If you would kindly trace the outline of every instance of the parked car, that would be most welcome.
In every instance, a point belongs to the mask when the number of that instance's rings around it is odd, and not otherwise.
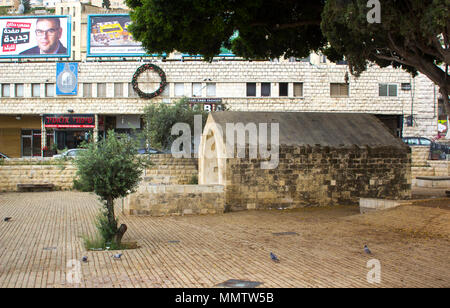
[[[447,145],[442,143],[435,142],[427,138],[423,137],[403,137],[402,139],[407,145],[412,146],[425,146],[429,147],[430,151],[430,158],[433,159],[446,159],[447,155],[450,154],[450,146]]]
[[[6,160],[10,158],[6,155],[0,152],[0,160],[5,159]]]
[[[410,146],[431,146],[432,142],[433,143],[430,139],[423,137],[404,137],[402,138],[403,142],[404,142]]]
[[[86,151],[86,149],[70,149],[63,153],[54,155],[53,158],[73,158],[79,155],[82,151]]]
[[[150,148],[141,148],[138,150],[138,154],[162,154],[163,152],[156,149]]]

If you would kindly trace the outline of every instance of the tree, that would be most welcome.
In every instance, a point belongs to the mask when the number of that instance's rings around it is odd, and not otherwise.
[[[111,6],[110,0],[103,0],[102,4],[102,8],[110,9],[110,4]]]
[[[138,185],[143,170],[147,163],[145,158],[137,155],[138,143],[126,135],[120,135],[108,130],[107,138],[103,139],[97,143],[88,143],[86,152],[84,151],[76,158],[75,163],[78,169],[76,175],[75,186],[80,189],[86,191],[94,191],[101,199],[104,203],[106,211],[107,222],[103,224],[103,230],[107,229],[109,232],[99,232],[106,235],[105,242],[114,242],[120,246],[121,240],[126,230],[126,225],[122,225],[118,229],[114,211],[114,200],[120,197],[124,197],[130,193],[135,191]]]
[[[281,56],[302,58],[308,56],[311,51],[323,51],[333,62],[346,56],[352,73],[357,75],[366,69],[369,62],[374,62],[383,67],[390,65],[402,68],[413,74],[420,72],[428,77],[439,86],[443,97],[448,98],[450,80],[446,66],[449,62],[449,20],[450,0],[402,0],[382,1],[381,10],[382,23],[368,23],[367,14],[373,9],[368,4],[378,3],[378,0],[263,0],[245,1],[223,0],[184,0],[174,1],[152,0],[127,0],[127,4],[132,10],[130,14],[133,22],[130,29],[135,39],[142,42],[143,46],[150,52],[169,53],[175,50],[191,54],[203,54],[206,61],[218,54],[222,45],[230,49],[237,55],[246,58],[277,58]],[[230,42],[230,38],[236,30],[240,36]],[[447,111],[450,115],[450,106],[446,103]]]
[[[152,104],[147,106],[144,111],[144,117],[145,125],[144,132],[146,139],[150,141],[151,146],[156,149],[165,150],[169,149],[173,142],[178,136],[171,136],[171,128],[177,123],[185,123],[189,125],[192,133],[194,130],[194,115],[202,115],[202,131],[205,126],[208,114],[198,105],[196,105],[191,108],[186,99],[182,99],[173,105],[168,105],[164,103],[157,105]]]
[[[450,92],[450,80],[448,72],[448,65],[450,61],[450,0],[425,0],[417,1],[411,0],[385,1],[381,3],[381,23],[369,23],[367,17],[369,8],[367,0],[342,1],[336,0],[327,0],[322,17],[322,29],[331,46],[326,52],[331,60],[339,60],[344,55],[348,61],[351,72],[357,76],[362,72],[366,70],[369,63],[375,63],[381,67],[393,66],[402,68],[415,75],[419,72],[425,75],[438,86],[445,102],[446,112],[450,115],[450,106],[447,99]]]
[[[292,0],[255,0],[251,1],[209,0],[186,0],[172,1],[150,0],[127,0],[127,4],[132,10],[130,14],[133,22],[130,28],[134,38],[142,42],[144,47],[153,53],[169,53],[175,50],[191,54],[203,54],[208,61],[215,55],[219,54],[222,46],[232,50],[236,54],[250,58],[277,58],[283,55],[302,58],[308,56],[311,50],[315,50],[327,43],[322,35],[320,27],[321,15],[324,0],[308,0],[304,1]],[[239,30],[239,37],[230,42],[235,30]]]

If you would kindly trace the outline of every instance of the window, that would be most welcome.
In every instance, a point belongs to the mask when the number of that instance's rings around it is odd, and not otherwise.
[[[397,96],[397,85],[395,84],[379,84],[379,96]]]
[[[194,97],[198,97],[202,96],[202,84],[200,83],[192,83],[192,96]]]
[[[269,83],[261,83],[261,96],[270,96],[271,94],[271,84]]]
[[[23,97],[24,95],[24,84],[15,84],[15,97]]]
[[[303,97],[303,83],[294,83],[294,96],[297,97]]]
[[[45,87],[46,97],[54,97],[55,95],[55,84],[45,84]]]
[[[280,98],[282,96],[288,96],[288,83],[279,83],[279,94]]]
[[[167,83],[162,93],[161,92],[161,96],[165,97],[169,97],[170,95],[170,85],[171,84]]]
[[[40,97],[40,84],[32,84],[32,97]]]
[[[174,91],[175,89],[174,95],[177,96],[183,96],[184,94],[184,83],[175,83],[175,86]]]
[[[256,95],[256,83],[247,83],[247,96],[251,96],[255,97]]]
[[[97,97],[106,97],[106,83],[97,83]]]
[[[92,97],[92,84],[90,83],[84,83],[83,86],[83,96],[86,97]]]
[[[138,95],[133,88],[132,83],[129,83],[128,86],[128,97],[138,97]]]
[[[123,97],[123,84],[121,83],[114,83],[114,97]]]
[[[2,84],[1,87],[1,96],[4,97],[10,97],[10,84]]]
[[[206,95],[210,97],[216,96],[216,84],[214,83],[207,83],[206,89],[207,91]]]
[[[331,97],[348,97],[349,95],[349,84],[347,83],[331,83],[330,86],[330,93]]]

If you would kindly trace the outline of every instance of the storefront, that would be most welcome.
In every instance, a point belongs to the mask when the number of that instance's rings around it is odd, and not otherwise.
[[[51,114],[43,116],[43,125],[47,136],[53,136],[45,141],[45,143],[49,149],[54,149],[53,143],[56,144],[56,148],[60,150],[67,148],[68,149],[78,148],[84,141],[88,142],[94,137],[95,121],[95,115],[91,114]],[[50,142],[52,138],[54,142]]]
[[[41,155],[41,117],[37,115],[36,116],[30,115],[4,115],[0,117],[0,151],[8,156],[13,158],[39,156]]]

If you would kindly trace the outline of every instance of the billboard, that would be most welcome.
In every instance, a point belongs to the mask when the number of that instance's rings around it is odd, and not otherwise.
[[[0,17],[1,44],[0,49],[0,58],[27,58],[70,57],[70,53],[71,21],[70,16],[17,16],[13,17]]]
[[[130,16],[126,14],[105,14],[101,15],[88,15],[88,29],[87,56],[90,57],[113,56],[144,56],[146,53],[140,42],[134,41],[132,35],[127,29],[131,22]]]

